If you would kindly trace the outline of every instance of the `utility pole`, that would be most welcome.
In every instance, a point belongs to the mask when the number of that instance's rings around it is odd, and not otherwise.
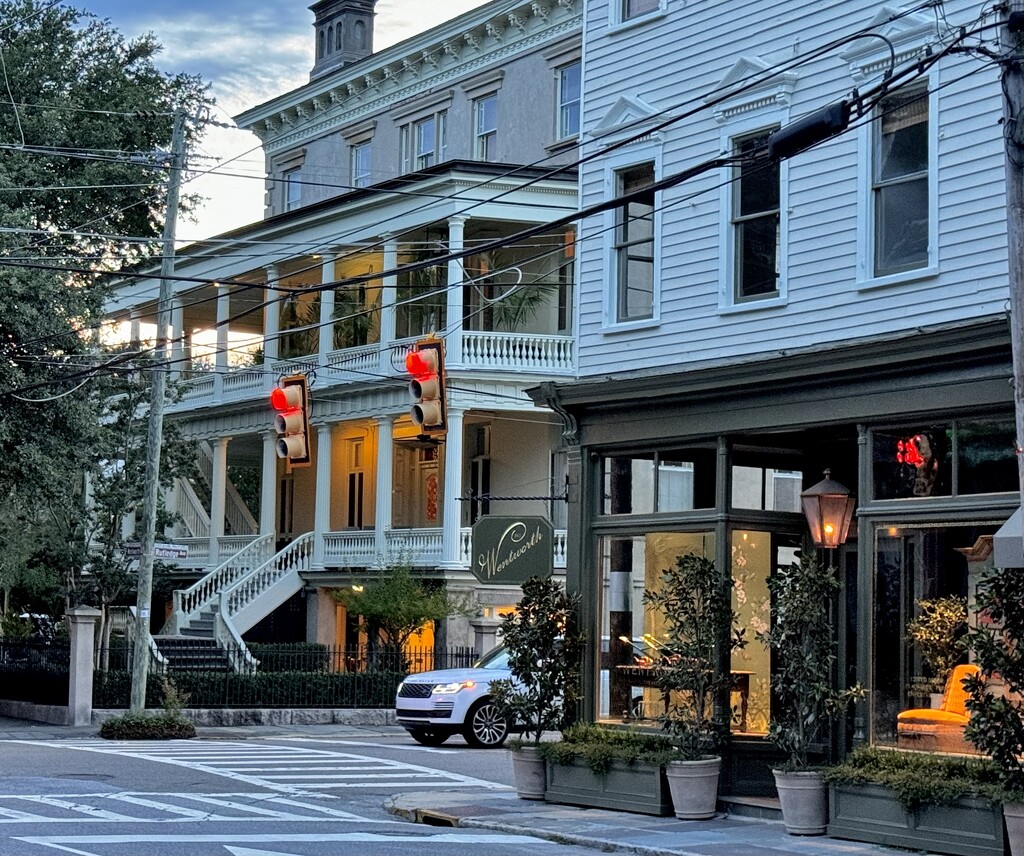
[[[184,165],[184,146],[185,111],[180,107],[174,113],[165,215],[162,237],[161,276],[157,309],[157,327],[151,374],[151,401],[148,421],[141,535],[141,555],[138,573],[137,596],[137,614],[130,702],[131,713],[144,713],[150,656],[150,626],[156,520],[160,480],[159,475],[168,362],[168,330],[171,325],[172,278],[175,270],[175,236],[181,177]]]

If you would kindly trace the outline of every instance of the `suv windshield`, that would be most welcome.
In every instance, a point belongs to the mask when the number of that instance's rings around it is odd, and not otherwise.
[[[505,648],[500,646],[493,649],[487,653],[475,664],[475,668],[492,669],[508,669],[508,654]]]

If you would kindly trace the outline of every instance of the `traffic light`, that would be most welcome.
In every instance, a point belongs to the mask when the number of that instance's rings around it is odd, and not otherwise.
[[[415,402],[412,407],[410,413],[412,420],[425,434],[442,435],[447,432],[446,409],[446,397],[444,375],[444,344],[441,339],[429,338],[417,342],[406,358],[406,369],[412,377],[409,388]]]
[[[276,446],[278,457],[287,459],[292,467],[310,466],[309,415],[309,396],[307,378],[303,375],[296,375],[280,379],[279,386],[271,392],[271,403],[276,412],[274,421],[275,429],[279,435]]]

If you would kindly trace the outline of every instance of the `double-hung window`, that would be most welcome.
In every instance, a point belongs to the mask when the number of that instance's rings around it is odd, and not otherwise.
[[[622,7],[621,12],[622,20],[624,21],[657,11],[660,7],[660,0],[620,0]]]
[[[299,206],[301,202],[302,180],[301,182],[301,169],[295,168],[286,171],[283,175],[284,185],[284,207],[286,211],[293,210]]]
[[[495,161],[497,157],[497,94],[492,94],[474,101],[475,127],[475,156],[478,160],[487,161]]]
[[[351,145],[350,154],[351,183],[353,187],[358,188],[368,187],[371,183],[371,146],[369,142]]]
[[[650,188],[654,181],[654,163],[648,162],[616,172],[617,195],[621,197],[640,191],[639,195],[616,209],[616,228],[613,248],[616,266],[616,322],[624,322],[652,318],[654,313],[654,228],[655,192]]]
[[[765,154],[765,147],[771,129],[735,140],[734,152],[741,160],[734,173],[732,223],[734,251],[734,297],[737,302],[776,296],[779,290],[780,258],[780,176],[778,163],[769,162]]]
[[[581,101],[581,62],[575,62],[558,70],[558,110],[557,139],[561,140],[566,138],[578,136],[580,129]]]
[[[872,178],[872,205],[874,221],[874,276],[884,276],[927,266],[929,259],[929,171],[928,92],[921,88],[888,96],[880,103],[874,131]]]
[[[427,168],[446,159],[447,111],[442,111],[402,128],[402,152],[403,170],[408,171],[415,171]]]

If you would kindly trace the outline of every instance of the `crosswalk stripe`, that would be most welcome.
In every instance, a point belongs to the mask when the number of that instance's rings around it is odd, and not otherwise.
[[[100,819],[115,821],[127,821],[136,820],[137,818],[103,810],[87,804],[67,801],[54,796],[44,795],[19,795],[18,799],[30,802],[34,802],[83,814]]]
[[[197,820],[224,821],[235,819],[227,816],[212,815],[208,812],[201,811],[180,806],[172,805],[124,793],[106,795],[107,798],[145,807],[153,808],[159,811]]]

